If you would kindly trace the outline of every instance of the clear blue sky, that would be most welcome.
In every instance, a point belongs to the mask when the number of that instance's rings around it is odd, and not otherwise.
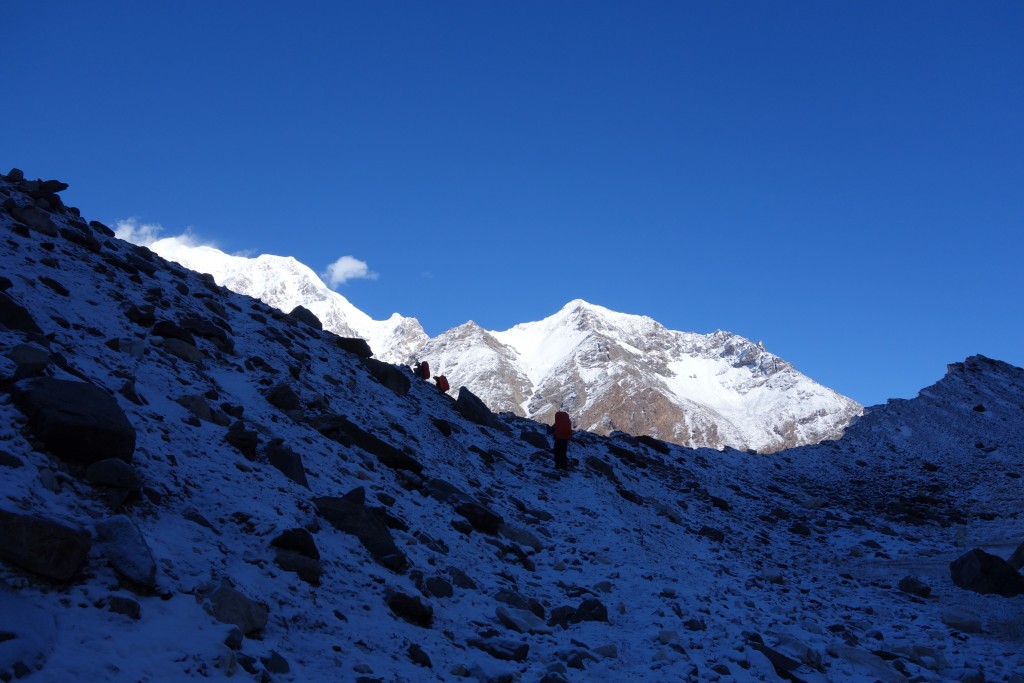
[[[544,317],[577,297],[624,312],[648,315],[674,329],[704,333],[723,328],[759,341],[813,378],[867,405],[909,396],[943,376],[946,364],[978,352],[1024,366],[1024,3],[1016,1],[595,2],[31,2],[5,2],[0,27],[6,74],[0,117],[0,165],[70,182],[65,200],[107,224],[132,216],[176,234],[187,230],[227,251],[292,255],[320,272],[344,254],[363,261],[380,277],[341,283],[339,291],[376,319],[396,311],[418,318],[431,336],[471,318],[490,330]]]

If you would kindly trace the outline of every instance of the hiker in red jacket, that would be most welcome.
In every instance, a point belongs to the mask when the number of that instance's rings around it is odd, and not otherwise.
[[[419,377],[424,380],[429,380],[431,377],[428,361],[417,361],[413,368],[413,375]]]
[[[439,375],[434,378],[437,386],[440,391],[445,394],[449,391],[450,387],[449,383],[445,375]]]
[[[558,411],[555,415],[553,431],[554,441],[554,456],[556,469],[568,470],[567,448],[569,440],[572,435],[572,425],[568,414],[563,411]]]

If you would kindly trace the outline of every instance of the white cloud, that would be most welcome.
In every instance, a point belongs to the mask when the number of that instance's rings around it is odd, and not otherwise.
[[[347,254],[328,266],[326,272],[321,275],[330,287],[334,288],[352,279],[367,279],[374,280],[379,277],[377,273],[369,270],[367,263]]]
[[[212,244],[202,243],[190,229],[179,235],[167,237],[160,236],[164,231],[163,227],[158,224],[141,223],[136,217],[126,219],[117,221],[114,230],[116,237],[140,246],[145,246],[159,252],[163,249],[168,248],[183,247],[190,248],[202,246],[215,246]]]

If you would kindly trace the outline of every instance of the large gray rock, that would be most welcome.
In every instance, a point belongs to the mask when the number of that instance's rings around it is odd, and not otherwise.
[[[1005,560],[997,556],[987,553],[978,547],[961,556],[950,564],[951,579],[958,587],[984,594],[996,594],[1005,597],[1013,597],[1024,593],[1024,577]]]
[[[207,611],[222,623],[236,625],[246,636],[261,630],[267,625],[269,611],[266,604],[249,598],[225,581],[209,596],[209,600],[206,605]]]
[[[508,628],[521,633],[540,634],[552,634],[554,630],[541,619],[530,611],[501,605],[496,608],[496,616],[501,623]]]
[[[156,587],[156,564],[151,551],[144,537],[132,520],[122,514],[96,523],[97,545],[103,555],[119,575],[138,585],[150,588]]]
[[[281,382],[276,385],[268,392],[267,397],[268,402],[272,405],[283,411],[288,411],[295,410],[301,407],[301,402],[299,397],[296,393],[287,383]]]
[[[368,358],[373,356],[372,350],[368,343],[365,339],[333,336],[333,341],[336,346],[347,352],[354,354],[361,358]]]
[[[431,626],[433,618],[433,610],[430,605],[422,601],[419,597],[398,592],[392,592],[386,598],[387,605],[395,615],[412,624],[426,628]]]
[[[317,330],[323,330],[323,325],[319,318],[310,310],[300,305],[295,308],[288,314],[297,320]]]
[[[458,504],[454,507],[455,511],[462,516],[467,519],[474,529],[489,534],[496,534],[504,521],[502,517],[477,501],[469,501]]]
[[[375,379],[394,393],[399,396],[405,396],[409,391],[411,384],[408,372],[406,372],[394,365],[371,358],[363,358],[362,361]]]
[[[15,375],[17,379],[40,376],[51,362],[50,352],[33,344],[21,344],[14,347],[8,352],[7,357],[15,363],[17,367]]]
[[[275,548],[275,563],[283,570],[297,574],[300,579],[312,585],[319,585],[323,569],[322,563],[317,559],[310,558],[295,551],[282,548]]]
[[[269,462],[291,480],[309,489],[309,485],[300,455],[284,445],[281,439],[275,439],[268,443],[265,449],[265,454]]]
[[[136,442],[136,432],[113,396],[93,384],[44,377],[16,383],[11,391],[15,403],[28,419],[31,431],[57,457],[70,462],[88,464],[110,457],[131,461]]]
[[[0,557],[21,568],[51,579],[67,581],[74,577],[85,564],[91,544],[90,536],[85,531],[69,527],[57,522],[36,516],[26,515],[0,510]]]
[[[325,436],[345,445],[355,445],[373,455],[384,465],[392,469],[405,470],[418,474],[422,472],[423,468],[422,464],[401,450],[358,426],[342,415],[324,416],[312,422],[312,426]]]
[[[54,237],[58,236],[58,230],[50,214],[46,211],[34,205],[27,205],[25,206],[17,206],[10,212],[17,220],[30,228],[39,232],[47,236]]]
[[[316,497],[313,502],[317,507],[319,514],[339,530],[356,536],[374,559],[383,566],[396,572],[403,572],[408,565],[407,558],[397,546],[385,521],[377,514],[352,498],[350,493],[347,497]]]
[[[205,397],[200,395],[184,395],[175,399],[175,402],[188,410],[199,420],[223,426],[227,426],[232,422],[226,414],[219,410],[211,407]]]
[[[456,408],[463,417],[478,424],[486,426],[495,426],[498,421],[490,409],[484,404],[482,400],[475,395],[463,385],[459,390],[458,396],[456,402]]]
[[[520,662],[526,661],[529,651],[528,643],[499,638],[472,638],[467,641],[470,646],[482,650],[498,660]]]
[[[122,460],[115,458],[109,458],[92,463],[86,470],[86,479],[90,484],[110,487],[132,491],[140,490],[143,485],[142,477],[133,466]]]
[[[42,332],[30,313],[22,306],[4,292],[0,292],[0,327],[6,328],[11,330],[41,334]]]
[[[189,363],[200,363],[206,359],[206,355],[194,345],[179,339],[171,338],[154,340],[154,346],[162,349],[171,355]]]

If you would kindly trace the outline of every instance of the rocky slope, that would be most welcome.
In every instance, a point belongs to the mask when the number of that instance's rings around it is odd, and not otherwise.
[[[320,330],[124,241],[60,203],[61,183],[28,181],[13,171],[0,184],[0,680],[180,681],[184,680],[351,681],[975,681],[1022,682],[1021,597],[982,595],[954,586],[948,564],[975,546],[1006,556],[1020,532],[1019,481],[1024,468],[1024,383],[1020,369],[975,356],[917,398],[883,405],[861,419],[837,442],[765,455],[680,447],[652,439],[577,433],[570,447],[573,469],[563,477],[554,472],[542,425],[511,414],[493,415],[463,390],[457,401],[396,367],[365,357],[365,346]]]
[[[837,438],[862,406],[800,374],[793,366],[747,339],[722,331],[707,335],[671,331],[648,317],[621,314],[577,299],[543,321],[521,324],[503,332],[487,331],[470,321],[430,340],[416,320],[395,314],[385,321],[375,321],[325,285],[310,269],[291,258],[264,255],[254,258],[230,256],[210,247],[190,247],[177,240],[160,240],[151,245],[160,255],[215,278],[218,284],[288,312],[299,305],[314,311],[326,329],[340,335],[365,337],[378,358],[387,362],[410,364],[419,357],[428,359],[435,374],[446,374],[452,387],[467,386],[492,409],[548,422],[560,407],[582,428],[606,435],[615,431],[649,435],[689,447],[733,448],[765,452]]]

